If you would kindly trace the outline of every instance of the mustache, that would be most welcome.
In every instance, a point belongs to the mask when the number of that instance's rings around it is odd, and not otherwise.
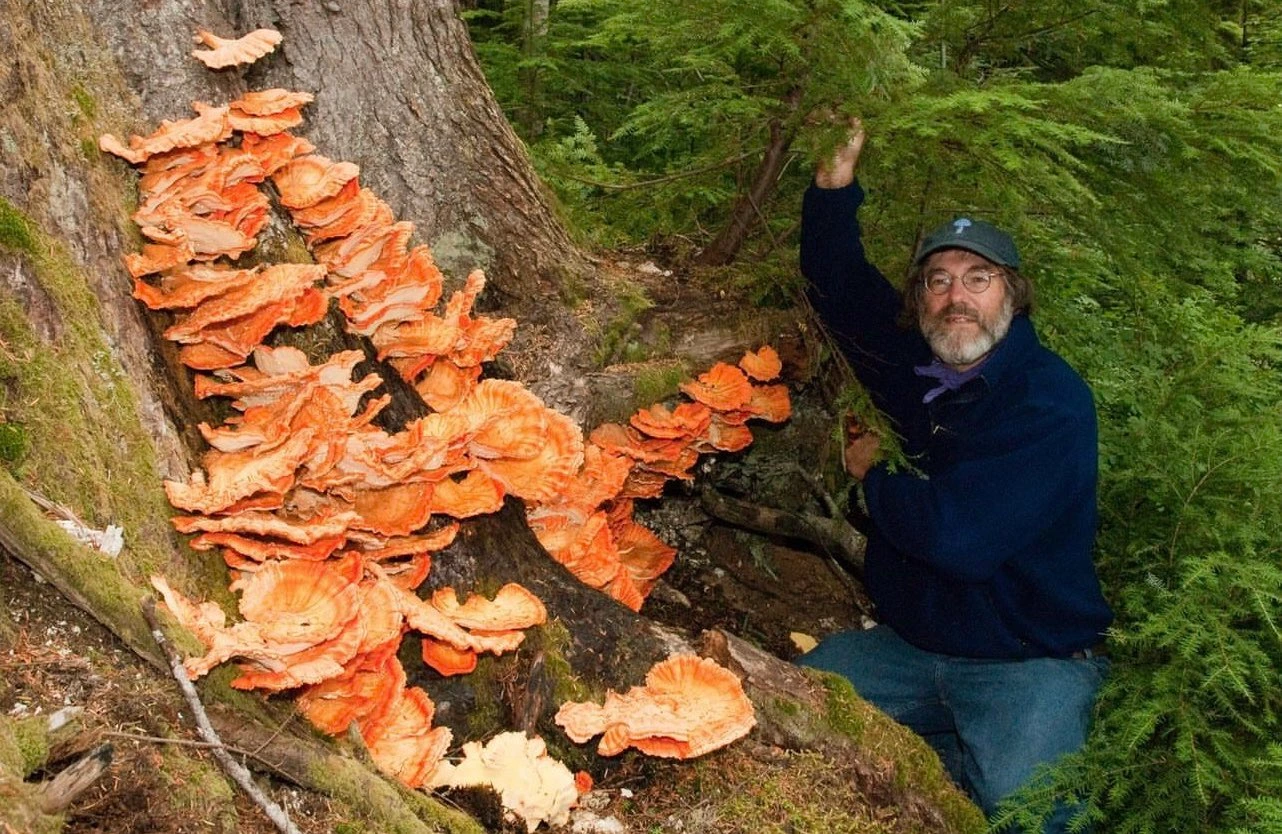
[[[940,319],[953,315],[963,315],[978,321],[980,318],[979,310],[962,302],[954,302],[941,309],[934,317]]]

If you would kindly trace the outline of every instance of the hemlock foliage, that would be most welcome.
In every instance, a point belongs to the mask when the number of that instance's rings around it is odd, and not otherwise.
[[[1028,826],[1057,799],[1073,799],[1101,832],[1282,832],[1282,329],[1282,6],[1265,0],[1066,0],[1059,2],[792,0],[559,0],[537,55],[512,47],[526,3],[484,0],[472,31],[497,93],[511,110],[537,108],[525,140],[580,231],[598,242],[711,239],[751,181],[775,124],[787,139],[787,160],[738,259],[747,270],[774,269],[776,283],[792,285],[798,201],[817,159],[835,144],[841,114],[862,114],[870,132],[860,173],[870,197],[862,213],[870,252],[888,275],[902,275],[914,243],[925,230],[963,211],[989,218],[1016,234],[1038,289],[1038,330],[1091,382],[1101,417],[1101,526],[1097,562],[1118,618],[1110,643],[1114,659],[1091,742],[995,821]],[[517,100],[520,67],[540,72],[537,100]]]

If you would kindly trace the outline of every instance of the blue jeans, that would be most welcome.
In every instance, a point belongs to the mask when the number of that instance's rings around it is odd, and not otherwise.
[[[928,652],[909,645],[887,626],[880,625],[870,630],[835,633],[797,661],[802,665],[840,674],[851,681],[859,695],[927,740],[937,752],[955,782],[990,816],[1001,800],[1028,782],[1037,766],[1079,749],[1086,739],[1096,692],[1109,667],[1106,658],[1001,660],[960,658]],[[1042,834],[1062,833],[1074,809],[1064,805],[1048,820]]]

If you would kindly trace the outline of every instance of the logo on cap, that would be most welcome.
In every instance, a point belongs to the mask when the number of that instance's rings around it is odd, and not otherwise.
[[[972,221],[966,218],[961,218],[954,221],[954,234],[961,236],[966,228],[972,225]]]

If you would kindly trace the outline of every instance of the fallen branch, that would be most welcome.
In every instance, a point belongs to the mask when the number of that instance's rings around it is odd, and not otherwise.
[[[703,509],[711,516],[721,521],[760,533],[797,539],[813,544],[842,567],[847,567],[862,576],[865,539],[857,530],[842,518],[827,518],[766,507],[729,496],[712,489],[704,489],[700,496]]]
[[[210,723],[203,706],[180,658],[162,632],[156,619],[154,598],[147,598],[142,604],[142,614],[150,627],[152,637],[168,661],[171,673],[177,682],[192,712],[201,737],[210,744],[212,754],[228,775],[264,812],[282,834],[301,834],[281,807],[263,793],[254,781],[248,769],[232,757]]]
[[[107,731],[101,734],[106,737],[165,745],[181,746],[204,749],[219,748],[233,754],[257,760],[266,767],[271,768],[271,763],[257,756],[253,752],[219,742],[200,741],[189,739],[180,739],[117,731]]]
[[[58,814],[67,808],[105,773],[113,759],[113,749],[111,744],[101,744],[71,765],[40,786],[40,810],[45,814],[51,815]]]

